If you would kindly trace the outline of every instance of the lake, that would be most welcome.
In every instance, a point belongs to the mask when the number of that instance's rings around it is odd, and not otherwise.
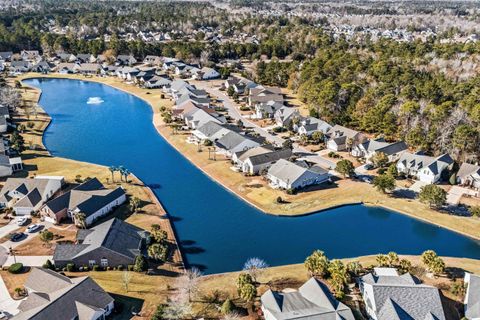
[[[132,95],[103,84],[78,80],[58,79],[32,79],[23,81],[42,90],[40,104],[53,119],[44,136],[44,143],[53,155],[104,165],[123,165],[151,187],[170,215],[187,265],[200,267],[206,274],[240,270],[248,257],[260,257],[272,266],[303,262],[306,256],[316,249],[321,249],[331,258],[351,257],[395,251],[400,254],[419,254],[427,249],[432,249],[445,256],[480,258],[480,242],[456,233],[385,209],[360,205],[346,206],[302,217],[280,217],[264,214],[235,196],[205,175],[172,147],[158,134],[152,123],[152,109],[146,102]]]

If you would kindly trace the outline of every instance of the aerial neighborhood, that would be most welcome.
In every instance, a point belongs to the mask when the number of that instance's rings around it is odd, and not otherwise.
[[[442,2],[324,1],[192,1],[5,0],[0,6],[0,319],[49,320],[161,319],[276,320],[480,320],[480,156],[479,23],[480,5],[471,1]]]

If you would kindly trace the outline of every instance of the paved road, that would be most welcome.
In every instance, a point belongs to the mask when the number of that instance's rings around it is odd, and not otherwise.
[[[284,141],[284,139],[278,136],[270,134],[266,130],[255,123],[246,118],[242,116],[239,110],[231,100],[231,99],[228,95],[221,91],[219,89],[215,84],[215,82],[205,81],[189,81],[193,84],[198,88],[207,91],[211,95],[216,97],[223,102],[224,107],[226,108],[229,116],[233,119],[242,121],[245,128],[251,128],[261,136],[270,141],[280,147]]]

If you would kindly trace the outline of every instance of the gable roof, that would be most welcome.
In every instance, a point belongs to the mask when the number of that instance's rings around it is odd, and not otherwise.
[[[315,174],[322,175],[328,173],[327,171],[320,167],[314,166],[310,168],[306,168],[296,163],[284,159],[280,159],[270,167],[268,171],[268,174],[277,178],[285,182],[289,182],[291,184],[298,180],[301,177],[308,171],[309,171]]]
[[[113,298],[89,277],[79,277],[70,279],[51,270],[33,267],[31,272],[24,286],[28,288],[32,291],[27,298],[20,303],[19,307],[20,313],[13,317],[14,320],[44,320],[81,319],[92,319],[88,316],[92,312],[81,306],[89,306],[89,309],[100,311],[113,302]]]
[[[466,163],[462,163],[459,170],[457,174],[457,177],[461,179],[469,178],[469,177],[475,180],[479,180],[480,182],[480,166],[472,164]]]
[[[69,261],[101,247],[105,248],[118,254],[133,259],[141,253],[140,250],[147,233],[146,231],[116,218],[113,218],[90,229],[82,235],[83,240],[81,244],[60,244],[56,246],[53,261]]]
[[[348,307],[334,298],[326,286],[322,283],[313,278],[311,278],[296,291],[284,292],[277,292],[269,290],[262,295],[261,301],[264,308],[274,315],[275,319],[297,319],[306,318],[314,320],[334,320],[339,319],[350,320],[354,319],[352,312]]]
[[[411,169],[419,170],[423,168],[428,168],[435,174],[439,174],[439,164],[441,163],[449,165],[453,163],[453,159],[447,154],[441,155],[435,158],[430,156],[425,155],[421,153],[417,153],[413,154],[414,153],[404,152],[397,163],[403,164],[406,168]]]
[[[374,300],[367,302],[374,304],[369,306],[371,308],[375,307],[377,320],[392,320],[397,319],[402,320],[411,319],[420,320],[427,319],[446,320],[439,291],[436,287],[421,284],[415,277],[408,273],[401,275],[397,275],[381,273],[370,273],[360,278],[361,282],[371,285],[372,289],[372,294],[369,298]]]
[[[465,300],[466,308],[465,316],[470,319],[480,318],[480,276],[472,274],[466,274],[466,281],[468,276],[468,283],[467,292]]]

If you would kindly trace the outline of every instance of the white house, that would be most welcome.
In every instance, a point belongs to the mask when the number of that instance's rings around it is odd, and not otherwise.
[[[226,134],[219,139],[215,141],[215,145],[228,157],[234,156],[232,155],[237,152],[247,150],[258,146],[261,144],[256,141],[246,136],[233,131]]]
[[[480,320],[480,276],[465,272],[464,282],[467,286],[467,290],[465,295],[464,304],[465,317],[469,320]]]
[[[295,319],[326,320],[353,320],[355,319],[351,310],[346,305],[341,302],[336,300],[330,292],[327,286],[312,277],[297,290],[287,289],[281,292],[277,291],[267,290],[261,297],[262,309],[265,320],[291,320]]]
[[[369,163],[371,162],[373,156],[378,153],[383,153],[388,157],[388,161],[391,162],[397,161],[403,153],[407,151],[408,148],[406,144],[402,141],[391,143],[386,142],[383,138],[379,138],[374,140],[369,140],[363,143],[357,145],[352,149],[351,154],[356,157],[365,158],[366,162]]]
[[[330,175],[328,171],[318,166],[315,166],[308,168],[284,159],[280,159],[270,167],[267,174],[267,178],[270,182],[270,184],[273,188],[288,189],[300,189],[312,185],[322,184],[330,179]]]
[[[216,79],[220,77],[220,73],[214,69],[213,68],[203,67],[202,69],[198,70],[197,71],[197,72],[193,74],[193,78],[199,80],[207,80]]]
[[[8,178],[0,192],[0,206],[13,208],[17,215],[28,215],[36,211],[61,188],[64,182],[64,177],[58,176],[37,176],[34,178]]]
[[[277,126],[284,127],[288,126],[293,120],[294,118],[299,117],[300,117],[300,115],[297,109],[285,106],[283,106],[275,112],[274,117]]]
[[[90,226],[93,222],[109,213],[115,208],[126,202],[126,195],[124,190],[120,187],[113,189],[106,189],[96,177],[81,184],[69,191],[49,201],[41,208],[40,213],[48,222],[57,223],[68,217],[76,222],[76,215],[81,212],[85,215],[85,222],[86,226]]]
[[[418,180],[429,184],[433,184],[440,180],[443,171],[451,168],[454,162],[452,158],[447,154],[440,155],[438,158],[427,156],[422,153],[414,153],[404,152],[400,157],[397,163],[397,171],[411,177],[413,177]]]
[[[207,140],[214,142],[221,138],[227,134],[232,131],[228,128],[216,122],[212,121],[209,121],[204,124],[196,129],[192,131],[192,137],[196,142],[200,142],[202,143]]]
[[[269,168],[273,164],[277,161],[281,159],[288,159],[292,154],[292,150],[287,148],[286,149],[274,150],[270,147],[264,146],[260,146],[258,147],[236,153],[232,156],[232,160],[237,168],[241,171],[248,174],[255,175],[260,173],[264,170]]]
[[[327,146],[327,149],[334,151],[343,151],[348,149],[353,148],[357,145],[366,141],[368,139],[362,133],[339,125],[334,125],[327,133],[328,138],[326,146]]]
[[[190,128],[194,130],[202,126],[208,122],[215,122],[219,124],[226,122],[225,118],[217,113],[213,110],[204,108],[193,108],[192,110],[184,114],[184,120],[186,125]],[[208,112],[211,110],[213,112]]]
[[[272,100],[264,103],[259,103],[255,105],[255,117],[258,119],[269,118],[273,118],[276,112],[284,106],[285,105],[281,102],[273,101]]]
[[[464,186],[472,188],[475,190],[480,190],[480,166],[472,164],[464,163],[463,162],[457,174],[457,183],[458,183]]]
[[[294,125],[294,131],[295,131],[300,135],[304,134],[308,136],[310,136],[315,132],[320,132],[324,134],[326,134],[332,127],[331,125],[324,121],[323,120],[312,117],[308,117],[306,118],[302,118],[299,122],[299,123]]]
[[[359,286],[365,305],[366,311],[370,319],[377,320],[407,319],[432,320],[446,320],[439,291],[436,287],[422,284],[415,277],[408,273],[401,275],[393,268],[374,268],[374,272],[363,276],[359,280]]]

